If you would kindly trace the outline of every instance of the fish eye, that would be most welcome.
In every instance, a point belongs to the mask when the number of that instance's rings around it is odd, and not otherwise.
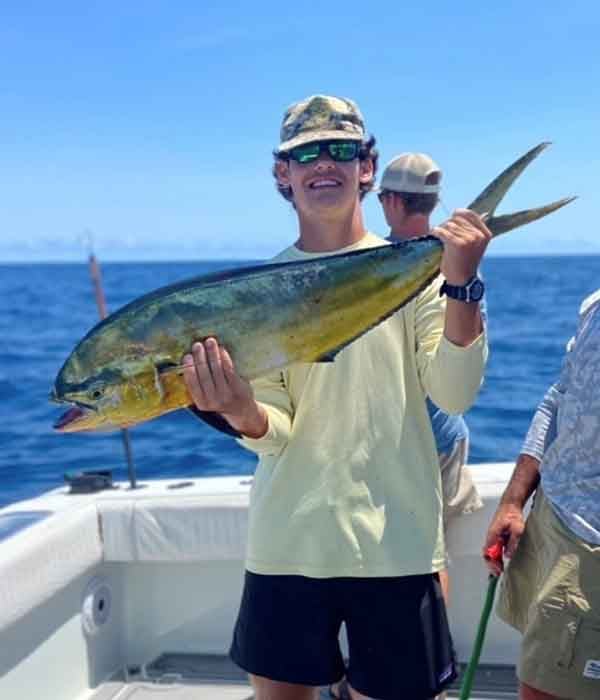
[[[103,393],[102,389],[98,388],[94,389],[90,392],[90,397],[93,399],[100,399]]]

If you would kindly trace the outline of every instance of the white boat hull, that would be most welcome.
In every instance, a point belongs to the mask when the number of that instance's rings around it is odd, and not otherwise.
[[[51,698],[57,700],[124,697],[128,672],[143,672],[149,662],[167,652],[222,656],[227,653],[242,588],[249,482],[246,477],[192,479],[186,487],[181,480],[143,482],[143,488],[132,491],[123,483],[115,490],[75,496],[60,488],[32,501],[16,503],[0,511],[0,523],[23,512],[51,512],[48,516],[0,542],[0,699]],[[486,508],[459,520],[448,535],[451,585],[450,621],[459,660],[468,661],[487,588],[487,575],[480,556],[484,533],[511,471],[512,464],[474,465],[473,470]],[[514,665],[519,640],[517,634],[492,615],[481,659],[484,664]],[[230,693],[211,697],[235,697],[235,683]]]

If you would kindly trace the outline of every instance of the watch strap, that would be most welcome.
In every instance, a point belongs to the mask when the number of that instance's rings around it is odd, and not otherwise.
[[[468,303],[478,302],[483,296],[484,285],[482,280],[476,275],[474,275],[463,285],[450,285],[445,279],[440,289],[440,296],[445,294],[450,298]],[[481,288],[481,293],[475,300],[471,297],[470,292],[474,282],[477,282],[479,287]]]

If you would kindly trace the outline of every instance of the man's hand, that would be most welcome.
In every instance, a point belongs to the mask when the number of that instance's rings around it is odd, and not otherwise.
[[[480,261],[491,238],[491,233],[480,216],[470,210],[463,209],[455,211],[450,219],[441,225],[432,229],[431,233],[440,239],[444,247],[441,263],[441,272],[449,284],[455,286],[463,286],[476,274]],[[478,303],[464,303],[450,298],[447,303],[444,330],[445,337],[456,346],[467,347],[482,333],[483,326]]]
[[[509,558],[513,556],[525,527],[525,521],[523,511],[521,508],[513,504],[507,504],[501,503],[498,508],[490,524],[483,549],[483,553],[486,564],[491,573],[497,576],[503,571],[499,562],[493,559],[488,559],[485,555],[487,549],[494,546],[501,540],[504,544],[504,556]]]
[[[432,229],[431,234],[440,239],[444,246],[444,250],[441,265],[441,273],[450,285],[461,286],[467,283],[477,272],[478,267],[492,235],[481,216],[467,209],[457,209],[446,222]]]
[[[505,543],[504,555],[509,558],[513,556],[525,527],[524,509],[527,502],[539,483],[540,476],[539,472],[540,464],[539,459],[526,453],[521,453],[518,457],[513,473],[501,499],[499,505],[488,529],[483,552],[485,559],[485,550],[501,540]],[[498,566],[486,559],[487,565],[491,572],[497,575],[500,573]]]
[[[199,410],[215,412],[220,414],[238,431],[250,437],[262,437],[268,429],[268,419],[265,411],[254,399],[251,385],[237,374],[231,357],[226,349],[218,344],[214,338],[209,338],[203,342],[194,343],[191,354],[186,354],[183,359],[184,370],[183,377],[192,401]]]

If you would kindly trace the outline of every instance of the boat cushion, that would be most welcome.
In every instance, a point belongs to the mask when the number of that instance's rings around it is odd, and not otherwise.
[[[151,498],[121,499],[104,499],[98,502],[104,545],[105,560],[117,562],[136,561],[179,561],[244,560],[246,547],[248,493],[207,494],[176,498],[155,496]]]
[[[79,508],[50,516],[2,543],[2,557],[0,561],[0,629],[7,627],[38,606],[51,599],[54,594],[86,571],[102,562],[102,545],[99,533],[97,508],[92,503]]]

